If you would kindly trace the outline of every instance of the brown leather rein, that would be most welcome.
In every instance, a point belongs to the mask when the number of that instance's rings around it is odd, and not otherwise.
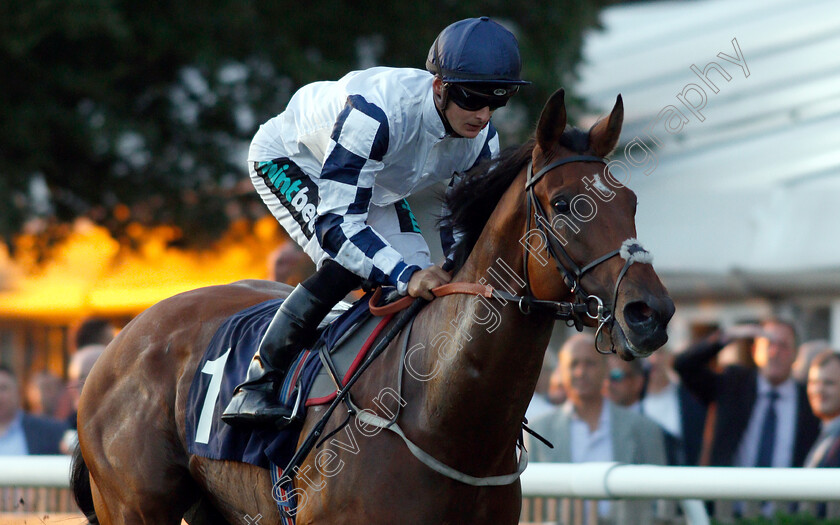
[[[442,285],[432,289],[432,293],[436,298],[454,294],[466,294],[515,303],[523,314],[528,315],[533,308],[549,311],[556,319],[566,320],[585,315],[589,310],[588,303],[576,303],[557,301],[542,300],[531,297],[515,295],[504,290],[497,289],[490,285],[464,282],[454,282]],[[370,312],[377,316],[385,316],[403,310],[413,303],[416,298],[408,296],[403,297],[396,301],[382,306],[377,305],[382,295],[382,287],[375,290],[369,301]]]
[[[436,297],[440,297],[453,294],[462,294],[479,295],[489,298],[493,297],[494,289],[492,286],[475,283],[459,282],[445,284],[431,289],[432,294]],[[381,298],[382,294],[382,288],[378,287],[374,292],[369,301],[369,307],[372,314],[376,316],[383,317],[403,310],[411,305],[415,298],[410,296],[405,296],[394,302],[380,306],[377,305]]]

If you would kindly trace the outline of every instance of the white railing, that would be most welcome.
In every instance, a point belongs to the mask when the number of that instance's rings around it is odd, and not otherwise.
[[[78,516],[79,514],[69,487],[70,467],[70,456],[0,456],[0,514],[13,513],[12,522],[17,523],[28,521],[21,516],[31,517],[33,523],[41,522],[40,518],[47,514],[53,517],[69,512],[68,516]],[[0,519],[4,523],[9,522],[9,515]],[[70,520],[75,524],[79,521]]]
[[[0,456],[0,487],[36,487],[69,488],[69,481],[71,457],[57,455],[55,456]]]
[[[522,476],[523,498],[617,499],[636,500],[642,499],[679,500],[685,522],[690,525],[707,525],[710,521],[703,500],[730,501],[754,501],[747,508],[747,514],[760,512],[761,506],[758,502],[778,500],[806,502],[840,501],[840,469],[765,468],[673,467],[623,464],[611,462],[579,464],[532,463]],[[722,510],[731,512],[731,504]]]
[[[840,501],[840,469],[775,469],[700,467],[672,467],[610,463],[564,464],[552,463],[532,463],[522,476],[523,497],[530,498],[628,499],[679,500],[687,523],[700,525],[709,522],[701,500],[741,500],[768,501],[777,500],[823,502]],[[1,456],[0,461],[0,487],[33,487],[63,489],[69,488],[70,457],[66,456]]]
[[[692,467],[673,467],[611,463],[563,464],[556,463],[531,463],[522,476],[523,495],[533,497],[566,497],[600,499],[673,499],[752,500],[832,501],[840,500],[840,469],[766,468]]]

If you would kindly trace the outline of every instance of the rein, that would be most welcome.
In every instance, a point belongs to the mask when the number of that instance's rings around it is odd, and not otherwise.
[[[587,305],[580,303],[542,300],[527,296],[520,296],[512,294],[504,290],[497,289],[490,285],[464,282],[454,282],[435,287],[431,291],[436,298],[455,294],[463,294],[481,296],[502,301],[511,301],[519,305],[520,310],[523,314],[527,314],[534,308],[551,312],[556,319],[563,320],[573,319],[575,315],[582,315],[586,313]],[[382,293],[382,288],[377,288],[369,300],[369,308],[372,314],[379,317],[383,317],[400,311],[410,306],[414,298],[406,296],[385,305],[378,306]]]

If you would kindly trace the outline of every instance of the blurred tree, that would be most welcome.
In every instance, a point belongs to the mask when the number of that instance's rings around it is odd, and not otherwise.
[[[122,244],[131,245],[130,224],[174,224],[182,233],[172,241],[200,246],[217,237],[233,219],[265,214],[247,178],[244,161],[250,139],[260,124],[282,110],[296,88],[311,81],[337,78],[349,70],[380,64],[423,68],[428,48],[438,32],[456,19],[487,14],[510,27],[521,41],[525,77],[535,83],[512,102],[511,114],[520,116],[519,124],[502,128],[507,143],[524,138],[547,96],[560,85],[569,85],[580,57],[583,32],[597,25],[598,12],[609,0],[587,2],[526,0],[516,3],[500,0],[433,3],[324,0],[312,3],[260,0],[182,0],[178,2],[111,0],[6,0],[0,4],[0,110],[0,234],[8,243],[24,225],[41,236],[44,247],[67,230],[62,225],[82,215],[108,227]]]

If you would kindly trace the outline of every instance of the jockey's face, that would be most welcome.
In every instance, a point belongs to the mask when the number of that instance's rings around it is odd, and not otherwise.
[[[488,124],[493,113],[488,106],[473,111],[465,110],[450,100],[446,107],[442,109],[445,116],[453,130],[460,135],[466,138],[475,138],[481,131]],[[433,82],[433,88],[436,102],[441,101],[443,97],[443,83],[440,78],[436,77]]]
[[[475,138],[489,122],[493,112],[486,107],[476,111],[467,111],[450,102],[444,112],[453,130],[465,138]]]

